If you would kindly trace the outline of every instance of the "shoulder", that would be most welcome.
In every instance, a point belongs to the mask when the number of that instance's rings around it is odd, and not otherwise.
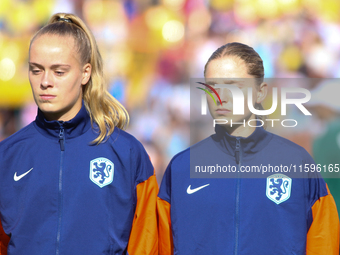
[[[171,160],[168,166],[167,172],[171,170],[169,169],[175,169],[179,171],[181,171],[181,169],[189,169],[190,163],[190,155],[191,153],[203,150],[202,154],[203,153],[206,153],[206,148],[211,148],[211,146],[215,146],[212,139],[212,136],[210,136],[196,143],[184,150],[176,154]]]
[[[141,142],[138,140],[131,134],[117,127],[116,126],[113,132],[108,139],[108,141],[107,142],[116,147],[117,146],[118,146],[123,149],[134,150],[138,151],[139,150],[143,150],[144,152],[144,148]]]
[[[288,139],[272,133],[268,132],[272,137],[270,144],[269,149],[277,149],[283,153],[287,154],[286,153],[298,156],[302,156],[304,160],[305,159],[308,158],[308,159],[312,159],[312,158],[308,152],[307,153],[306,149],[299,145],[289,140]]]
[[[0,151],[7,150],[7,148],[12,147],[16,145],[20,145],[21,143],[26,141],[29,140],[36,139],[36,137],[37,133],[35,128],[33,122],[32,123],[21,129],[12,135],[0,142]]]
[[[107,141],[114,149],[118,154],[124,154],[123,158],[124,157],[129,156],[131,161],[137,164],[139,164],[146,161],[148,162],[150,161],[149,156],[141,142],[134,137],[134,136],[127,132],[117,127],[115,127],[114,131],[108,139],[108,141]]]

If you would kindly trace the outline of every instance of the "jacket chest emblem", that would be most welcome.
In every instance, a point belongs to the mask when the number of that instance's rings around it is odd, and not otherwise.
[[[266,189],[266,195],[269,199],[277,204],[279,204],[289,199],[291,194],[292,179],[285,175],[281,174],[275,174],[268,177],[267,176]]]
[[[90,161],[90,174],[89,176],[92,182],[99,186],[101,188],[112,183],[114,175],[114,164],[108,159],[101,157]]]

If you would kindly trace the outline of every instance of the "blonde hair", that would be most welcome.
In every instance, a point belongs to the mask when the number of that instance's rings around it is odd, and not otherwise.
[[[115,126],[122,129],[126,128],[129,122],[129,115],[123,105],[108,92],[106,83],[104,79],[103,68],[103,61],[94,37],[92,33],[81,19],[73,14],[61,13],[57,13],[52,16],[47,25],[40,29],[34,36],[31,41],[30,46],[35,39],[40,36],[46,34],[65,36],[70,36],[74,38],[76,50],[83,65],[90,63],[92,68],[91,76],[89,81],[83,88],[83,96],[84,104],[90,116],[92,125],[96,123],[99,129],[99,136],[92,142],[99,144],[102,142],[113,133]]]

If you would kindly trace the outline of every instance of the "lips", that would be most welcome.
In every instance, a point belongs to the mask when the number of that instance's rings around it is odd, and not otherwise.
[[[217,113],[222,114],[226,114],[232,112],[229,110],[224,108],[220,108],[216,110]]]
[[[40,95],[40,98],[43,100],[51,100],[55,98],[57,96],[48,94],[42,94],[44,95]]]

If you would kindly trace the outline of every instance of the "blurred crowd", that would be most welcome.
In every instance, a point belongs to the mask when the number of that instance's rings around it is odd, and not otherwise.
[[[27,76],[28,47],[30,39],[39,28],[45,24],[53,12],[71,12],[81,17],[89,25],[97,40],[104,60],[106,77],[110,92],[127,108],[131,119],[128,131],[143,143],[151,158],[159,181],[170,159],[177,153],[190,145],[190,78],[203,78],[204,66],[212,52],[225,43],[236,41],[250,45],[259,53],[264,62],[266,78],[336,78],[340,76],[340,2],[335,0],[96,0],[0,0],[0,141],[34,120],[37,110],[32,97]],[[322,134],[323,127],[312,130],[290,130],[285,136],[302,145],[312,154],[312,140]],[[317,116],[313,116],[321,126],[327,126],[327,121]],[[314,89],[318,84],[310,83],[309,89]]]

